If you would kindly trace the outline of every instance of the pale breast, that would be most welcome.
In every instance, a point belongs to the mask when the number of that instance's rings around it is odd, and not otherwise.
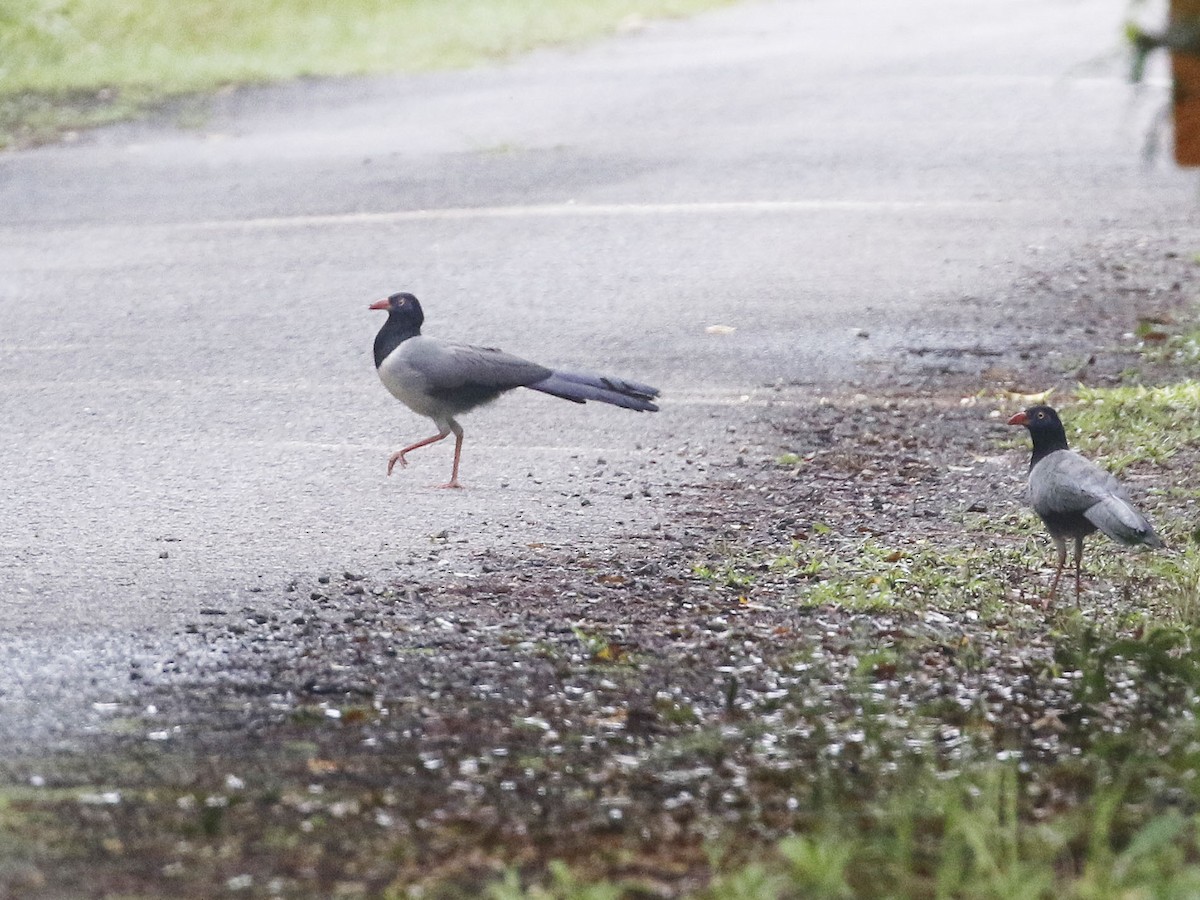
[[[377,370],[382,383],[390,393],[416,413],[437,419],[445,413],[444,405],[430,394],[429,377],[413,364],[413,345],[421,339],[417,337],[403,342],[387,356]]]

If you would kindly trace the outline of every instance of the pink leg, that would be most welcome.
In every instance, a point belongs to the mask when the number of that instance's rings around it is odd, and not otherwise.
[[[1075,554],[1076,598],[1076,605],[1079,606],[1081,589],[1081,564],[1083,548],[1083,537],[1077,537],[1075,543]]]
[[[1065,541],[1055,540],[1058,558],[1056,573],[1051,586],[1049,594],[1043,602],[1043,610],[1048,609],[1055,598],[1059,582],[1063,572],[1067,558]]]
[[[402,449],[391,455],[388,462],[387,473],[390,476],[396,463],[399,463],[402,468],[406,466],[407,462],[405,456],[408,452],[444,439],[450,434],[450,430],[445,430],[434,436],[417,442]],[[457,467],[457,453],[456,455],[456,469]],[[459,440],[461,441],[461,429]]]
[[[458,480],[458,472],[463,440],[463,429],[455,422],[451,422],[451,430],[455,433],[456,439],[451,481],[440,486],[444,488],[453,488],[457,489],[462,487]]]

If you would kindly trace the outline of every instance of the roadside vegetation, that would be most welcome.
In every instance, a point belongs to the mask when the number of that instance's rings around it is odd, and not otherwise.
[[[129,118],[174,98],[200,95],[227,87],[308,77],[457,68],[509,57],[541,46],[578,43],[655,18],[687,15],[731,0],[408,0],[397,3],[350,0],[333,5],[300,0],[199,0],[187,3],[153,0],[8,0],[0,6],[0,146],[49,140],[67,130]],[[187,110],[190,119],[199,115],[194,105]]]
[[[1100,536],[1089,540],[1085,566],[1091,586],[1077,607],[1067,589],[1043,622],[1027,606],[1047,584],[1038,563],[1051,554],[1040,524],[1031,512],[1003,518],[963,513],[957,542],[942,529],[933,543],[899,535],[882,544],[861,521],[840,539],[827,524],[787,546],[700,562],[694,573],[730,590],[776,592],[797,603],[945,621],[948,626],[938,665],[956,669],[943,698],[912,704],[914,675],[928,674],[930,646],[908,640],[905,628],[882,645],[856,647],[858,664],[843,682],[849,691],[858,677],[855,739],[872,772],[824,772],[827,806],[770,853],[715,879],[704,897],[981,897],[1012,898],[1187,897],[1200,895],[1200,726],[1200,531],[1195,525],[1200,455],[1200,382],[1188,378],[1147,385],[1135,364],[1117,387],[1076,386],[1050,399],[1061,409],[1072,445],[1130,481],[1173,547],[1160,554],[1120,554]],[[1143,361],[1186,375],[1195,361],[1196,329],[1187,328],[1143,344]],[[1013,412],[1033,399],[1001,395],[974,398]],[[811,459],[792,451],[776,461],[799,476]],[[1023,432],[998,444],[1025,458],[1028,439]],[[1020,714],[1021,694],[1044,701]],[[911,752],[893,756],[896,740]]]

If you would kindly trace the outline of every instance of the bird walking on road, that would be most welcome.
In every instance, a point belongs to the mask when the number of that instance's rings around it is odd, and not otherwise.
[[[1028,482],[1028,501],[1044,523],[1057,550],[1057,570],[1044,606],[1048,607],[1054,598],[1066,562],[1068,538],[1074,539],[1075,548],[1076,602],[1080,594],[1081,565],[1084,537],[1098,530],[1122,545],[1161,548],[1165,545],[1148,520],[1133,504],[1122,484],[1112,475],[1069,448],[1064,427],[1056,411],[1048,406],[1038,404],[1008,419],[1008,425],[1023,425],[1029,430],[1033,445]]]
[[[456,439],[451,481],[441,487],[459,488],[458,473],[464,432],[454,417],[491,401],[510,390],[525,387],[578,403],[594,400],[637,411],[658,411],[653,399],[659,395],[659,389],[643,384],[584,372],[554,370],[495,349],[449,342],[421,335],[424,316],[419,300],[410,293],[400,292],[371,304],[370,309],[388,311],[388,318],[374,340],[374,357],[379,377],[389,392],[412,410],[433,420],[439,429],[436,435],[416,442],[390,455],[387,471],[389,476],[397,463],[405,467],[407,452],[443,440],[452,432]]]

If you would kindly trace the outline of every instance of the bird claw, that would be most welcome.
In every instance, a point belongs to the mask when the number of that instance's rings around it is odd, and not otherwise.
[[[438,486],[439,488],[444,489],[461,489],[464,487],[456,479],[446,483]]]
[[[399,463],[402,469],[408,465],[403,451],[393,454],[389,459],[387,469],[387,476],[391,475],[396,464]]]

